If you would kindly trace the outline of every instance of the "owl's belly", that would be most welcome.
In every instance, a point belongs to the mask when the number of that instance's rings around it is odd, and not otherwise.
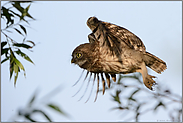
[[[132,66],[134,65],[123,63],[125,62],[105,62],[107,63],[103,64],[103,72],[106,73],[112,73],[117,74],[121,73],[124,74],[131,73],[135,72],[135,71],[137,67]]]
[[[130,64],[126,62],[121,62],[117,61],[119,62],[111,61],[110,62],[108,61],[104,62],[101,62],[92,66],[91,68],[87,69],[88,71],[96,73],[105,73],[118,74],[122,73],[123,74],[131,73],[135,72],[138,67],[137,67],[132,64]]]
[[[100,62],[102,69],[103,72],[106,73],[112,73],[117,74],[121,73],[124,74],[136,72],[136,70],[140,68],[140,64],[143,62],[142,58],[142,54],[139,52],[134,51],[136,52],[133,51],[135,50],[127,50],[125,51],[124,51],[120,57],[114,56],[111,57],[111,55],[105,58],[102,59],[106,59]]]

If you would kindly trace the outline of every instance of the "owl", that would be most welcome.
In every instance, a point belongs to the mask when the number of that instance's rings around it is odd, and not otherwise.
[[[72,54],[72,58],[71,63],[77,64],[81,68],[87,71],[87,75],[89,73],[94,74],[94,81],[97,76],[97,91],[95,101],[99,90],[99,81],[101,77],[103,88],[103,93],[104,95],[106,82],[109,89],[110,87],[110,77],[115,83],[116,79],[116,74],[127,74],[136,72],[140,72],[142,76],[144,85],[149,89],[153,91],[153,86],[157,83],[152,79],[156,77],[148,74],[146,66],[150,68],[156,72],[160,74],[167,68],[166,63],[162,60],[154,55],[146,51],[146,49],[143,43],[140,38],[128,30],[124,28],[111,23],[106,22],[102,21],[95,17],[91,17],[86,21],[87,26],[91,29],[92,33],[88,35],[89,43],[85,43],[80,45],[73,50]],[[106,79],[104,79],[104,74]]]

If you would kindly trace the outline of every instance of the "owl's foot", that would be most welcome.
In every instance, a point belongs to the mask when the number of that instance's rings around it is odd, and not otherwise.
[[[156,83],[152,78],[157,78],[155,76],[147,75],[146,80],[144,82],[145,86],[151,90],[153,90],[152,86],[153,87]]]

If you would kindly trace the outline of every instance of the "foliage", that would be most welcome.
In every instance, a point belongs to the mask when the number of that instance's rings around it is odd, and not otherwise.
[[[14,85],[16,85],[17,80],[20,70],[24,71],[24,76],[26,76],[25,68],[17,57],[18,56],[19,56],[31,63],[34,64],[34,63],[29,56],[24,53],[24,50],[28,50],[31,51],[31,50],[35,45],[34,41],[28,40],[27,39],[27,30],[26,26],[30,25],[29,24],[29,21],[34,20],[35,20],[29,13],[29,9],[31,5],[32,1],[9,1],[4,4],[1,8],[1,20],[3,20],[7,23],[5,23],[5,28],[3,28],[3,30],[1,26],[1,31],[6,40],[1,41],[1,57],[5,58],[1,61],[1,64],[5,62],[9,61],[10,65],[10,78],[11,80],[13,73],[14,75]],[[51,118],[50,117],[45,111],[45,109],[50,109],[58,113],[67,117],[68,117],[68,114],[67,114],[56,104],[52,102],[48,102],[49,97],[53,97],[56,91],[61,90],[58,88],[56,88],[42,99],[38,99],[38,97],[37,90],[31,98],[26,107],[23,108],[19,110],[14,121],[15,121],[19,118],[20,118],[24,117],[25,121],[37,122],[37,121],[34,116],[36,116],[33,114],[41,114],[46,120],[47,121],[52,122]],[[13,33],[16,33],[21,36],[22,40],[23,41],[19,41],[19,42],[15,40],[16,37],[12,38],[12,36],[9,36]],[[32,19],[30,20],[27,19]]]
[[[173,94],[170,90],[170,89],[165,88],[161,85],[158,82],[158,85],[156,89],[156,91],[151,91],[145,88],[144,84],[143,83],[140,79],[140,74],[135,74],[131,75],[120,75],[118,80],[117,83],[113,83],[113,86],[110,88],[117,88],[115,94],[113,95],[111,95],[113,101],[117,103],[119,105],[116,107],[112,108],[112,110],[119,110],[125,114],[123,115],[127,115],[130,112],[134,114],[134,116],[129,118],[123,121],[131,121],[135,120],[137,122],[139,121],[139,117],[144,114],[151,111],[155,113],[160,108],[162,108],[166,110],[169,107],[171,107],[171,111],[167,113],[171,119],[171,121],[178,122],[182,121],[181,120],[182,112],[182,97],[178,96],[179,95]],[[130,79],[132,79],[138,83],[136,84],[124,84],[125,82],[124,83],[125,78]],[[170,106],[172,104],[176,104],[180,105],[179,108],[177,108]],[[141,95],[145,95],[144,97]]]
[[[4,56],[4,58],[1,62],[1,64],[7,61],[9,61],[10,65],[9,72],[10,70],[10,79],[12,78],[13,72],[14,74],[14,85],[16,85],[17,78],[20,71],[21,69],[24,73],[24,76],[26,76],[26,72],[24,67],[20,61],[15,55],[20,56],[24,59],[34,64],[30,57],[23,52],[23,49],[28,50],[32,49],[35,45],[35,44],[33,41],[29,40],[26,39],[27,35],[27,28],[24,26],[29,25],[29,20],[27,19],[35,20],[29,13],[29,9],[31,5],[32,2],[30,1],[10,1],[6,3],[1,7],[1,22],[3,19],[6,23],[5,28],[3,29],[1,29],[1,33],[4,35],[6,40],[2,41],[1,42],[1,56]],[[10,36],[11,33],[15,33],[15,32],[22,36],[22,41],[20,42],[17,41],[11,37]],[[26,5],[25,9],[23,6],[25,6]]]
[[[21,118],[24,118],[25,120],[25,122],[39,122],[41,121],[37,121],[34,116],[37,114],[41,114],[45,119],[46,122],[52,122],[52,120],[48,114],[46,113],[45,109],[50,109],[62,115],[62,116],[69,117],[69,115],[62,110],[58,105],[47,100],[49,100],[54,96],[59,90],[60,92],[60,86],[59,86],[48,94],[46,95],[42,98],[38,99],[38,91],[36,90],[30,100],[26,106],[27,107],[22,108],[18,111],[16,117],[12,120],[17,121]],[[44,108],[41,108],[42,107]]]

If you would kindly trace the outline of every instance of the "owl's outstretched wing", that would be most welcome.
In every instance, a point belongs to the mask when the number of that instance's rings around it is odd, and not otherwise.
[[[95,35],[92,33],[88,35],[88,39],[90,43],[92,43],[96,41]]]
[[[141,51],[144,52],[146,51],[146,49],[143,43],[139,37],[138,37],[128,30],[124,28],[111,23],[105,22],[99,20],[95,17],[90,17],[87,21],[88,28],[89,27],[92,31],[92,32],[97,40],[100,42],[100,46],[106,46],[106,45],[112,48],[114,48],[120,50],[119,45],[123,47],[127,46],[135,50]]]

